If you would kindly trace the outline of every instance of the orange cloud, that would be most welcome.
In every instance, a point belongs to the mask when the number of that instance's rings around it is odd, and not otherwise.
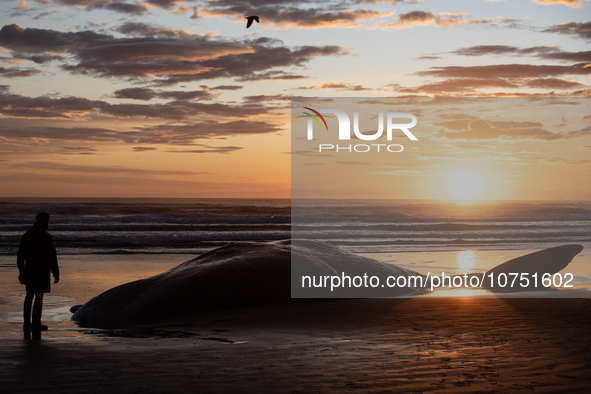
[[[569,139],[580,137],[587,137],[591,136],[591,126],[578,131],[569,133],[553,133],[543,129],[543,123],[527,121],[523,122],[511,121],[494,121],[482,119],[460,119],[436,123],[437,126],[444,127],[436,132],[436,136],[447,139],[474,140],[503,139],[508,140],[514,140],[533,139],[547,141]]]
[[[591,51],[570,52],[561,50],[558,46],[541,46],[525,48],[521,48],[513,46],[501,45],[476,45],[476,46],[460,48],[450,53],[458,55],[475,57],[478,56],[526,56],[528,55],[543,59],[563,61],[574,62],[591,62]]]
[[[553,77],[561,75],[591,75],[591,67],[584,63],[580,63],[568,66],[542,65],[518,64],[507,64],[476,66],[454,66],[434,67],[429,71],[423,71],[415,74],[422,76],[431,76],[451,78],[475,78],[484,79],[493,77],[502,78],[526,78]]]
[[[169,119],[176,120],[193,119],[200,114],[224,118],[249,118],[267,114],[276,108],[269,106],[248,104],[240,105],[232,105],[217,103],[206,103],[193,101],[197,99],[206,99],[209,93],[201,91],[155,91],[145,88],[139,88],[141,91],[123,89],[116,92],[122,98],[148,99],[154,97],[173,99],[171,102],[154,104],[112,104],[104,101],[87,99],[80,97],[50,97],[46,96],[30,97],[10,93],[8,88],[4,85],[0,85],[0,114],[5,117],[19,118],[63,119],[74,118],[82,118],[88,115],[105,117],[128,118],[132,117],[152,119]]]
[[[587,40],[591,40],[591,21],[584,22],[571,22],[558,24],[550,27],[543,30],[543,32],[557,33],[562,34],[578,36]]]
[[[533,0],[535,3],[543,5],[548,5],[563,4],[572,8],[582,8],[583,6],[582,2],[579,0]]]
[[[361,85],[354,85],[349,83],[335,82],[330,81],[325,83],[313,85],[309,87],[300,87],[295,89],[303,90],[320,89],[331,89],[343,91],[345,90],[350,91],[359,91],[374,90],[370,88],[366,88]]]
[[[145,23],[139,22],[125,22],[114,30],[120,33],[130,35],[150,37],[179,37],[188,36],[191,34],[184,30],[177,30],[166,28],[153,26]]]
[[[185,6],[180,6],[175,10],[171,12],[170,11],[170,15],[178,15],[187,13],[190,11],[189,7]]]
[[[493,25],[496,21],[493,19],[479,19],[469,18],[469,14],[461,13],[451,14],[453,13],[440,13],[438,16],[431,12],[417,11],[410,12],[400,15],[395,23],[388,24],[387,27],[402,29],[417,26],[424,26],[432,24],[438,27],[447,27],[465,24],[478,24]]]
[[[246,81],[269,79],[301,79],[305,76],[281,70],[292,66],[301,67],[315,57],[322,56],[345,55],[349,53],[342,47],[331,45],[290,48],[281,44],[278,40],[269,38],[222,40],[206,36],[189,34],[183,31],[159,28],[142,23],[126,23],[119,27],[119,31],[133,36],[121,38],[89,31],[65,32],[44,29],[26,28],[13,24],[4,26],[0,31],[0,46],[13,51],[13,57],[50,56],[67,52],[78,63],[61,65],[63,70],[76,74],[124,78],[143,79],[164,85],[219,78],[233,78]]]
[[[0,77],[6,78],[29,77],[40,73],[40,71],[35,69],[26,69],[15,67],[8,68],[0,67]]]
[[[279,2],[275,4],[265,4],[261,5],[257,3],[252,4],[239,2],[211,1],[208,8],[200,10],[200,14],[221,17],[238,17],[237,21],[243,22],[243,16],[254,14],[262,16],[261,23],[270,24],[275,28],[283,30],[288,28],[305,29],[313,29],[327,27],[355,27],[359,26],[358,22],[377,18],[384,15],[378,11],[363,9],[336,9],[328,12],[324,6],[316,8],[298,8],[299,3],[292,1]]]

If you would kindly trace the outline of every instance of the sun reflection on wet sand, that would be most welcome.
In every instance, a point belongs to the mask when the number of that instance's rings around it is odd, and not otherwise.
[[[472,289],[466,288],[445,288],[443,289],[437,289],[433,292],[424,296],[425,297],[459,297],[463,298],[480,297],[496,297],[496,295],[490,291],[485,289],[477,288]]]
[[[458,266],[461,272],[471,273],[475,267],[476,254],[472,251],[460,251],[456,254]]]

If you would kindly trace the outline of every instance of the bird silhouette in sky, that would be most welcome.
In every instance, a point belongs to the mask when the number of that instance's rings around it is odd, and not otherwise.
[[[257,16],[249,16],[244,18],[248,20],[247,25],[247,30],[253,23],[253,21],[257,21],[255,22],[260,23],[259,21],[259,17]]]

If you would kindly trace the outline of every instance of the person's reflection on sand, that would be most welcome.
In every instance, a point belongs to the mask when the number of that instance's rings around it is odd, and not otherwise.
[[[41,330],[36,330],[24,329],[24,339],[27,340],[40,340],[41,338]]]

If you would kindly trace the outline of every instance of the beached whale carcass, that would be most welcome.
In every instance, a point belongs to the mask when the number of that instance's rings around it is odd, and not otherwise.
[[[123,323],[141,323],[213,310],[292,301],[291,279],[300,280],[302,275],[318,277],[337,276],[345,272],[352,277],[366,275],[383,277],[405,275],[423,276],[415,272],[350,253],[334,246],[311,240],[286,240],[274,242],[245,242],[233,243],[210,251],[156,276],[120,285],[101,294],[88,301],[74,313],[72,319],[78,321],[109,322],[115,325]],[[310,286],[302,297],[335,298],[360,297],[359,289],[355,287],[344,287],[335,289]],[[424,289],[408,287],[369,287],[361,296],[384,297],[394,297],[424,293]]]

